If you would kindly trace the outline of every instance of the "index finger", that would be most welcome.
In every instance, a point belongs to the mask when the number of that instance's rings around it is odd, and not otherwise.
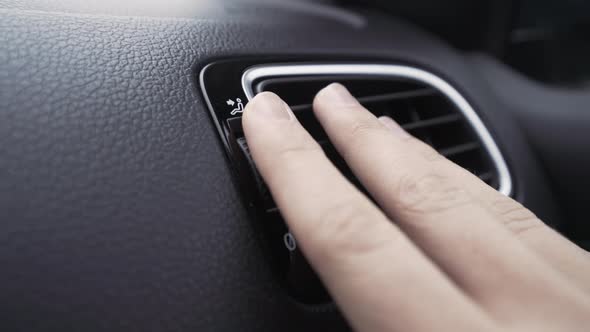
[[[280,210],[309,260],[334,298],[356,329],[361,330],[399,330],[430,331],[434,320],[441,330],[480,330],[487,322],[484,314],[419,251],[396,226],[392,224],[378,208],[341,175],[325,156],[319,146],[298,122],[286,104],[273,94],[263,93],[249,103],[244,114],[243,127],[257,167],[267,183]],[[415,299],[428,299],[423,302]]]

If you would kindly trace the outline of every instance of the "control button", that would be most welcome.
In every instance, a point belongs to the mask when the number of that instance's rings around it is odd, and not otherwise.
[[[243,136],[242,118],[240,117],[235,117],[227,119],[227,124],[230,131],[233,135],[234,137],[238,137]]]
[[[269,190],[262,177],[259,173],[252,158],[246,139],[242,137],[242,138],[237,139],[237,143],[241,150],[243,155],[247,162],[251,173],[253,174],[259,194],[265,205],[267,209],[275,207],[276,205],[273,200]]]
[[[271,243],[279,244],[278,252],[274,253],[279,257],[282,257],[280,267],[291,293],[300,300],[309,303],[321,303],[329,300],[329,296],[322,283],[302,253],[293,234],[287,228],[278,210],[267,214],[268,222],[272,224],[270,228],[274,233],[270,233],[271,239]]]
[[[286,279],[292,291],[298,298],[311,303],[316,303],[321,302],[329,298],[327,293],[321,281],[301,252],[300,248],[297,247],[295,239],[292,234],[289,232],[282,236],[289,254],[288,264],[286,268]]]

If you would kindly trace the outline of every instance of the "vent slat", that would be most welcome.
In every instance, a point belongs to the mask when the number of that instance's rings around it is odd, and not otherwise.
[[[461,120],[461,116],[458,114],[450,114],[443,116],[426,120],[418,120],[414,122],[406,124],[402,126],[404,129],[409,131],[434,126],[445,124]]]
[[[381,102],[387,102],[402,99],[407,99],[428,96],[434,95],[435,91],[430,88],[421,89],[417,90],[400,92],[370,96],[358,98],[358,101],[362,104],[367,104]]]
[[[442,155],[464,168],[477,175],[485,182],[497,188],[498,182],[498,175],[491,158],[486,152],[479,137],[471,125],[456,106],[442,93],[430,87],[415,85],[407,89],[394,89],[395,85],[386,86],[379,81],[365,81],[359,80],[346,84],[350,91],[364,92],[357,95],[359,102],[376,116],[390,116],[403,128],[419,139],[432,146]],[[290,105],[296,116],[315,139],[319,141],[326,154],[339,170],[352,181],[357,181],[346,163],[338,154],[329,141],[327,135],[315,117],[312,110],[312,95],[310,86],[303,90],[292,89],[284,82],[270,90],[280,94],[291,95],[293,101],[299,101],[298,105]],[[330,82],[322,82],[317,77],[313,84],[320,86],[327,86]],[[305,79],[299,79],[293,87],[305,87]],[[297,94],[305,92],[309,94],[303,98]]]
[[[368,107],[374,103],[390,102],[398,100],[402,100],[421,97],[430,96],[435,94],[435,90],[429,88],[407,91],[376,95],[357,98],[360,103]],[[309,103],[302,104],[290,105],[290,107],[294,112],[311,110],[313,104]]]
[[[480,148],[480,146],[478,142],[470,142],[463,144],[443,149],[439,150],[439,153],[444,156],[447,157],[453,156],[462,153],[475,150],[479,148]]]

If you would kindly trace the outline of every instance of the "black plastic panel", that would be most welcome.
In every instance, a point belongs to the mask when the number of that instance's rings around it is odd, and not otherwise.
[[[247,68],[258,63],[252,61],[232,60],[217,62],[209,65],[199,74],[205,96],[214,122],[218,129],[242,192],[245,203],[249,208],[253,227],[259,235],[270,259],[270,263],[279,279],[293,297],[304,303],[322,303],[330,301],[327,293],[299,250],[293,237],[282,219],[278,210],[251,157],[241,124],[241,115],[244,106],[247,102],[247,98],[244,94],[241,83],[241,76]],[[317,135],[321,128],[310,111],[299,117],[303,124]],[[336,158],[335,150],[330,146],[328,150],[332,151],[331,155]]]

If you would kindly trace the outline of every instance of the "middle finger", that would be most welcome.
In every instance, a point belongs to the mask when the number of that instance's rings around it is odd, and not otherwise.
[[[535,307],[544,313],[549,308],[555,310],[556,306],[571,305],[569,298],[579,298],[574,287],[566,286],[562,277],[521,243],[505,228],[496,221],[493,215],[478,202],[463,178],[450,170],[452,164],[424,144],[411,137],[400,129],[396,135],[365,109],[341,85],[331,85],[319,93],[314,102],[314,111],[333,143],[361,181],[388,214],[410,237],[418,245],[468,293],[499,316],[510,318],[517,314],[522,306]],[[537,302],[538,289],[544,289],[555,301],[550,304]],[[561,296],[565,293],[571,293],[572,297]]]

